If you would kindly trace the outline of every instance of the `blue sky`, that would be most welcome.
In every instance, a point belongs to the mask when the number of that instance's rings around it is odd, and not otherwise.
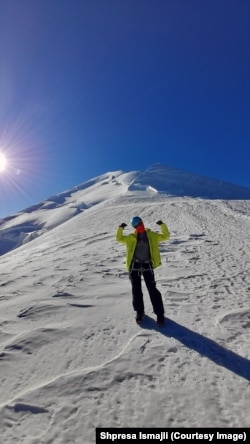
[[[249,165],[250,161],[250,51],[250,2],[244,0],[52,0],[0,0],[0,148],[6,155],[8,162],[7,167],[0,175],[0,217],[3,217],[105,172],[121,169],[127,171],[146,168],[155,162],[250,187]]]

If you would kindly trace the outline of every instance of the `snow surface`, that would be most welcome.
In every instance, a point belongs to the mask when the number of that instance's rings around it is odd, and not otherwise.
[[[193,198],[185,194],[184,175],[172,170],[176,186],[183,194],[168,191],[171,170],[156,164],[144,172],[113,172],[105,174],[0,221],[1,258],[0,303],[0,382],[1,386],[0,415],[1,442],[33,444],[90,444],[95,443],[95,427],[250,427],[250,399],[249,395],[250,365],[249,337],[250,317],[249,295],[250,291],[250,201],[234,199],[233,184],[221,184],[227,198],[213,199],[219,183],[210,179],[192,177]],[[160,230],[155,223],[159,218],[166,222],[171,234],[170,240],[161,244],[162,266],[155,270],[157,285],[163,296],[167,321],[165,328],[157,328],[147,292],[143,283],[147,317],[141,327],[136,325],[132,308],[130,283],[124,266],[125,256],[124,245],[116,243],[115,234],[118,224],[129,221],[133,215],[140,215],[149,229]],[[202,198],[198,189],[207,190],[209,181],[210,197]],[[239,196],[239,187],[235,186],[235,195]]]

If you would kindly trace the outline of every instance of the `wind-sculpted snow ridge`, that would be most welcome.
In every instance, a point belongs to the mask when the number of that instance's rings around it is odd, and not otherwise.
[[[64,223],[92,207],[109,199],[113,199],[117,196],[126,193],[128,186],[137,173],[135,172],[126,173],[120,171],[107,173],[92,179],[71,189],[50,197],[46,200],[31,206],[18,213],[0,220],[0,256],[9,251],[19,247]]]
[[[211,199],[241,200],[250,199],[250,189],[245,187],[240,186],[225,182],[217,179],[206,177],[200,175],[169,167],[160,165],[162,164],[156,164],[145,170],[146,171],[139,172],[132,185],[133,189],[145,189],[149,186],[161,193],[167,194],[180,197],[189,197]]]

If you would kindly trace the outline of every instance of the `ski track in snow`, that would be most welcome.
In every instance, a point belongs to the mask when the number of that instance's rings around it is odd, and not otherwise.
[[[249,295],[250,286],[249,219],[249,202],[219,201],[185,198],[160,198],[152,204],[152,198],[123,197],[109,201],[100,207],[96,206],[30,243],[1,257],[0,382],[2,388],[0,425],[3,442],[32,444],[95,443],[94,427],[250,427],[248,414],[250,404],[248,392],[250,376],[249,334],[250,320]],[[135,207],[150,228],[158,229],[154,222],[162,218],[170,227],[171,239],[161,244],[162,266],[155,271],[157,284],[162,293],[168,322],[163,329],[157,328],[147,293],[144,288],[145,305],[148,316],[141,328],[135,324],[131,303],[131,291],[127,273],[124,267],[124,246],[116,243],[114,238],[117,225],[128,221],[135,211]]]

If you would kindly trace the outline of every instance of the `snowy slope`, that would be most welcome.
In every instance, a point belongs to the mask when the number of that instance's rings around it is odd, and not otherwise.
[[[13,239],[15,223],[17,232],[23,226],[30,226],[35,231],[44,230],[42,235],[1,256],[0,267],[1,278],[0,285],[0,382],[1,386],[0,417],[1,439],[3,443],[46,444],[94,444],[96,427],[250,427],[250,400],[249,396],[250,366],[249,338],[250,316],[249,298],[250,286],[250,202],[246,200],[219,200],[175,196],[157,189],[160,173],[158,165],[158,174],[150,172],[108,173],[1,222],[2,230],[9,230],[9,240]],[[124,246],[115,242],[115,230],[121,222],[129,223],[130,217],[136,214],[142,216],[146,225],[155,231],[160,228],[154,223],[160,218],[166,222],[171,232],[171,240],[161,244],[162,264],[155,272],[158,287],[162,294],[168,320],[164,329],[157,329],[145,286],[144,293],[146,310],[148,317],[141,328],[136,325],[132,308],[130,283],[124,265]]]
[[[95,205],[120,196],[133,197],[134,193],[141,197],[155,197],[157,193],[159,201],[160,195],[185,197],[186,196],[214,199],[250,199],[250,189],[227,183],[164,166],[156,164],[144,171],[134,171],[127,173],[120,171],[103,174],[71,189],[51,197],[40,203],[32,206],[21,212],[0,220],[0,255],[1,255],[30,241]]]

